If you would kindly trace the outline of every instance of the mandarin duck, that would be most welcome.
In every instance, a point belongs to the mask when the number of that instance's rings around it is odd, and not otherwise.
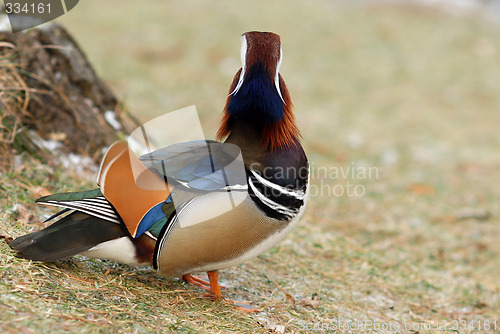
[[[22,258],[50,262],[80,254],[91,257],[102,258],[132,265],[151,265],[161,274],[168,277],[180,277],[210,292],[212,296],[221,297],[217,271],[243,263],[275,245],[294,227],[304,212],[309,192],[309,167],[307,158],[301,145],[289,92],[279,72],[282,56],[280,37],[273,33],[252,31],[243,34],[241,51],[242,67],[236,74],[230,87],[216,141],[204,140],[180,143],[146,153],[138,158],[123,141],[113,144],[103,157],[97,179],[99,188],[87,191],[55,194],[37,199],[38,203],[65,208],[47,220],[59,219],[45,229],[16,238],[9,245]],[[204,281],[190,273],[207,272],[209,281]],[[238,157],[242,158],[240,174],[232,166]],[[232,207],[223,203],[229,194]]]

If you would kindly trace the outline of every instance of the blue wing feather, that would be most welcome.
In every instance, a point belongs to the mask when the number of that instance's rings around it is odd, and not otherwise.
[[[148,153],[140,157],[145,166],[159,174],[167,177],[167,181],[175,183],[176,181],[195,190],[204,191],[212,191],[221,189],[235,184],[246,185],[246,174],[240,150],[236,145],[211,141],[193,141],[191,142],[177,144]]]
[[[157,237],[160,232],[162,227],[167,221],[170,216],[174,211],[174,206],[170,195],[166,201],[159,203],[151,208],[144,216],[141,220],[137,228],[136,238],[143,234],[144,232],[149,231],[155,236]],[[161,226],[154,226],[159,225]]]

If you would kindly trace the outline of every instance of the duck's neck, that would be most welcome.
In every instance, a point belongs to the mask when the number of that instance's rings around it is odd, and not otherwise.
[[[235,94],[231,98],[227,106],[226,111],[234,120],[242,121],[257,127],[263,127],[282,120],[284,115],[284,106],[280,95],[270,75],[261,63],[257,63],[246,70],[245,78],[241,86]]]
[[[268,152],[268,150],[263,143],[262,138],[261,130],[257,129],[256,127],[241,121],[233,120],[230,127],[231,129],[230,133],[226,140],[227,143],[231,143],[237,145],[241,150],[246,167],[249,168],[253,163],[261,161],[263,156]]]
[[[279,82],[280,96],[274,82],[265,69],[258,65],[254,66],[248,70],[243,83],[237,92],[228,96],[221,125],[217,135],[218,139],[230,136],[232,141],[245,142],[251,146],[259,146],[259,150],[272,151],[290,148],[298,144],[300,136],[299,131],[295,123],[292,101],[284,80],[279,75]],[[235,77],[230,92],[235,89],[241,70]]]

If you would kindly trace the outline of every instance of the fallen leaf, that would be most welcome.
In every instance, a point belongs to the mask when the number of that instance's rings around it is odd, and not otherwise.
[[[32,196],[37,198],[50,195],[53,194],[47,188],[40,186],[36,186],[32,191]]]
[[[414,183],[409,186],[409,191],[415,193],[419,195],[430,195],[435,193],[435,188],[432,186],[427,184],[421,183]]]
[[[436,223],[444,223],[446,224],[453,223],[456,221],[456,217],[453,215],[444,215],[442,216],[437,216],[432,218],[432,221]]]
[[[0,239],[4,239],[4,240],[6,244],[10,244],[10,243],[13,239],[14,238],[5,232],[1,230],[0,231]]]
[[[23,205],[21,204],[15,204],[12,210],[14,212],[18,213],[19,217],[20,220],[22,224],[35,223],[40,223],[41,219],[37,217],[29,210]]]
[[[49,133],[48,137],[52,140],[57,141],[63,141],[67,138],[67,134],[63,132],[51,132],[53,133]]]
[[[314,294],[310,297],[306,297],[302,299],[297,303],[302,306],[317,308],[318,307],[320,302],[320,297],[316,294]]]
[[[270,331],[272,333],[276,333],[281,334],[285,333],[286,328],[284,325],[275,323],[274,321],[267,319],[259,319],[258,322],[259,323],[266,329]]]

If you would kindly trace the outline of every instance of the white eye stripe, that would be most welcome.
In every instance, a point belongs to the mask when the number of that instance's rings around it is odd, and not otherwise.
[[[235,88],[229,95],[234,95],[239,90],[243,83],[245,73],[246,69],[246,61],[247,49],[248,47],[246,38],[243,34],[241,37],[241,58],[242,68],[240,76],[237,84]]]
[[[246,65],[246,57],[247,53],[248,45],[247,41],[246,36],[242,35],[241,38],[241,46],[240,55],[243,69],[243,73]]]
[[[279,95],[285,106],[286,104],[282,96],[280,87],[279,82],[279,70],[281,65],[283,52],[282,49],[281,45],[280,47],[280,56],[276,67],[275,80],[275,85]]]

